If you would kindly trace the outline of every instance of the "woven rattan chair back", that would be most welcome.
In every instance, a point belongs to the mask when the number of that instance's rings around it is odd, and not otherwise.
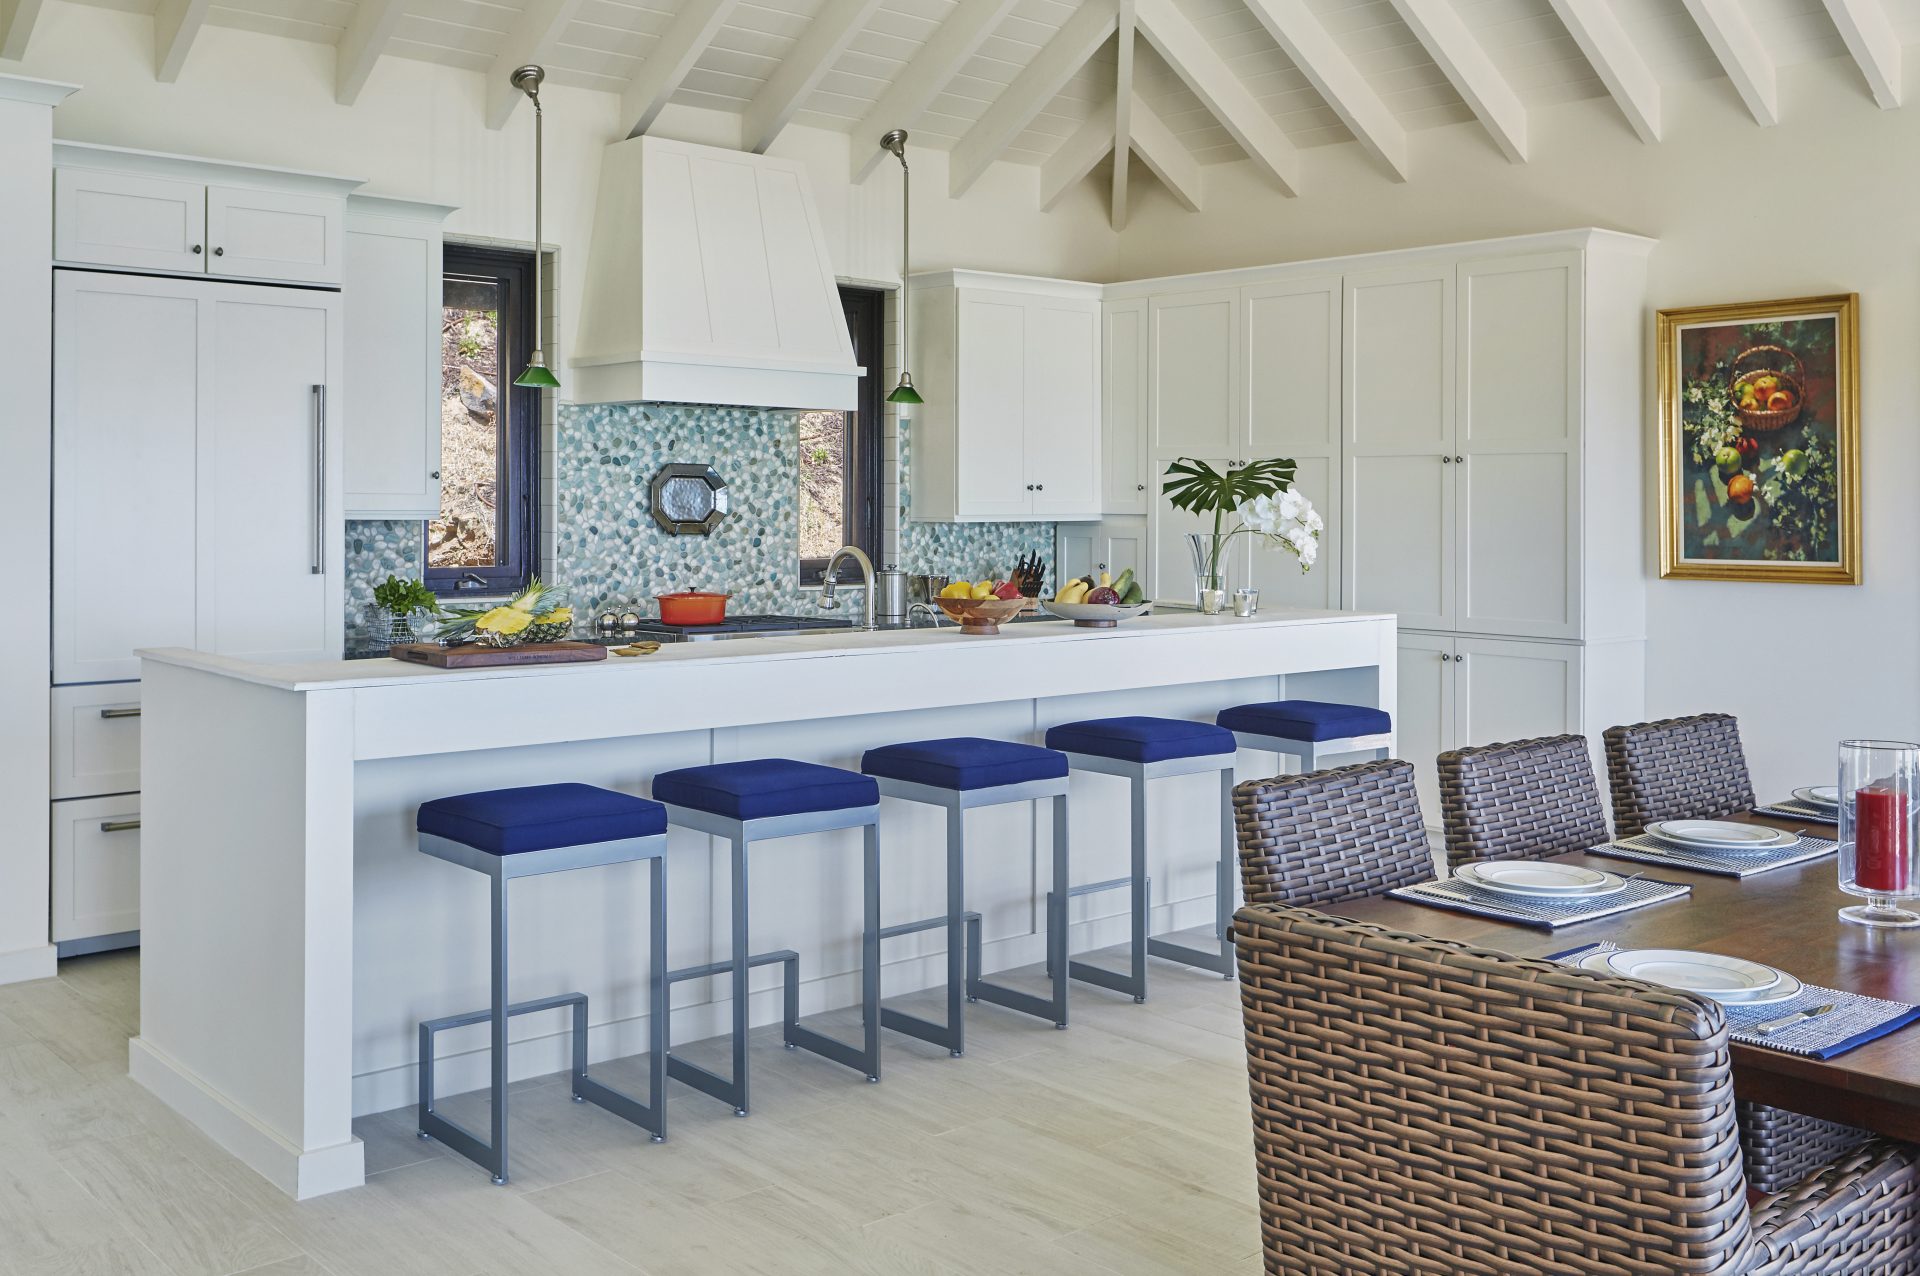
[[[1236,919],[1266,1270],[1291,1276],[1347,1276],[1356,1272],[1526,1274],[1545,1272],[1668,1274],[1742,1271],[1751,1245],[1724,1022],[1718,1010],[1680,994],[1270,904],[1241,909]]]
[[[1478,859],[1538,859],[1600,845],[1608,839],[1607,824],[1586,738],[1578,735],[1566,735],[1453,750],[1439,754],[1437,765],[1446,853],[1450,867]]]
[[[1755,800],[1735,717],[1718,713],[1668,719],[1606,729],[1604,739],[1616,834],[1622,837],[1639,835],[1650,822],[1680,819],[1711,819],[1752,809]]]
[[[1233,801],[1245,898],[1248,903],[1274,903],[1304,906],[1329,904],[1378,894],[1399,886],[1431,880],[1435,874],[1410,763],[1392,759],[1241,783],[1233,791]]]

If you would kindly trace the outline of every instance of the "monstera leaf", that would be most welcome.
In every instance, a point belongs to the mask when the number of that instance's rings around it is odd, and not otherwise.
[[[1253,461],[1241,467],[1220,471],[1203,461],[1181,456],[1167,468],[1163,492],[1174,507],[1194,513],[1230,513],[1244,503],[1261,496],[1273,496],[1290,488],[1297,466],[1293,460],[1276,458]]]

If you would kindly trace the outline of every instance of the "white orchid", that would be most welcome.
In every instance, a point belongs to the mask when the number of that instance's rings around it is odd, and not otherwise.
[[[1324,520],[1308,499],[1295,490],[1289,489],[1272,496],[1263,495],[1243,502],[1234,510],[1242,523],[1238,531],[1253,533],[1269,545],[1286,549],[1300,560],[1303,571],[1310,569],[1317,559],[1319,537],[1325,526]]]

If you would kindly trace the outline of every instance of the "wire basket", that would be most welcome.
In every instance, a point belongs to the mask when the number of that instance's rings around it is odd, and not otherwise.
[[[1744,350],[1732,362],[1729,395],[1732,406],[1747,430],[1754,432],[1767,432],[1781,429],[1794,423],[1800,416],[1804,401],[1803,368],[1798,356],[1778,345],[1761,345]],[[1743,371],[1742,366],[1750,357],[1763,354],[1773,356],[1773,366],[1758,367]],[[1762,405],[1750,409],[1742,404],[1742,387],[1754,387]],[[1770,406],[1767,400],[1785,395],[1787,402]],[[1772,378],[1762,391],[1761,384],[1763,378]]]

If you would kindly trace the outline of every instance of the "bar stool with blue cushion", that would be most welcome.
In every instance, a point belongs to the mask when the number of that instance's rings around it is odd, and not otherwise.
[[[1085,895],[1126,886],[1131,890],[1130,973],[1120,974],[1079,962],[1068,963],[1071,976],[1145,1001],[1147,990],[1147,956],[1151,954],[1234,978],[1235,962],[1231,924],[1237,861],[1231,798],[1235,777],[1235,742],[1232,732],[1206,723],[1155,717],[1131,716],[1081,721],[1053,726],[1046,734],[1047,745],[1066,754],[1071,768],[1127,778],[1131,789],[1131,869],[1128,877],[1072,887],[1070,895]],[[1215,931],[1219,944],[1218,952],[1206,952],[1149,937],[1150,882],[1147,876],[1147,782],[1156,778],[1219,771],[1221,784],[1220,850],[1216,876]]]
[[[1371,754],[1372,760],[1386,760],[1392,749],[1392,724],[1390,714],[1377,708],[1311,700],[1295,699],[1239,705],[1219,712],[1217,724],[1232,731],[1240,747],[1271,752],[1296,759],[1302,772],[1320,770],[1325,759],[1352,754]]]
[[[731,847],[731,956],[725,961],[667,972],[668,983],[729,975],[732,989],[731,1078],[668,1054],[668,1075],[730,1105],[740,1117],[748,1114],[748,970],[778,962],[784,968],[783,1041],[788,1048],[801,1047],[859,1071],[869,1081],[879,1080],[878,1016],[874,1013],[879,999],[879,892],[878,789],[873,778],[834,767],[787,759],[758,759],[690,767],[657,775],[652,782],[653,797],[665,804],[669,823],[729,839]],[[864,830],[864,923],[862,937],[862,1003],[865,1026],[863,1045],[855,1047],[798,1024],[798,955],[790,950],[749,954],[749,845],[756,841],[858,827]]]
[[[1067,1024],[1066,945],[1066,903],[1069,888],[1067,815],[1068,759],[1053,749],[1005,741],[963,737],[903,743],[870,750],[863,756],[862,771],[876,778],[881,796],[934,805],[946,811],[947,907],[943,916],[881,928],[882,939],[947,927],[947,1016],[944,1024],[886,1007],[881,1010],[881,1025],[949,1049],[955,1058],[964,1052],[963,986],[967,1001],[986,1001],[1052,1021],[1060,1029]],[[981,917],[964,907],[965,811],[979,807],[1053,798],[1053,888],[1047,897],[1047,952],[1053,987],[1048,999],[981,979]]]
[[[437,1139],[490,1171],[497,1185],[508,1180],[508,1022],[511,1017],[560,1008],[572,1009],[571,1093],[575,1102],[591,1102],[649,1131],[656,1142],[665,1137],[664,1083],[668,1048],[664,855],[668,814],[658,802],[582,784],[566,783],[471,793],[428,801],[419,808],[416,824],[421,852],[488,875],[491,885],[491,1001],[488,1009],[421,1022],[419,1026],[419,1135]],[[575,991],[516,1004],[508,1001],[508,883],[516,878],[638,861],[650,861],[649,1102],[645,1104],[587,1075],[588,999]],[[441,1031],[481,1023],[491,1024],[491,1131],[487,1141],[437,1113],[434,1083],[434,1037]]]

